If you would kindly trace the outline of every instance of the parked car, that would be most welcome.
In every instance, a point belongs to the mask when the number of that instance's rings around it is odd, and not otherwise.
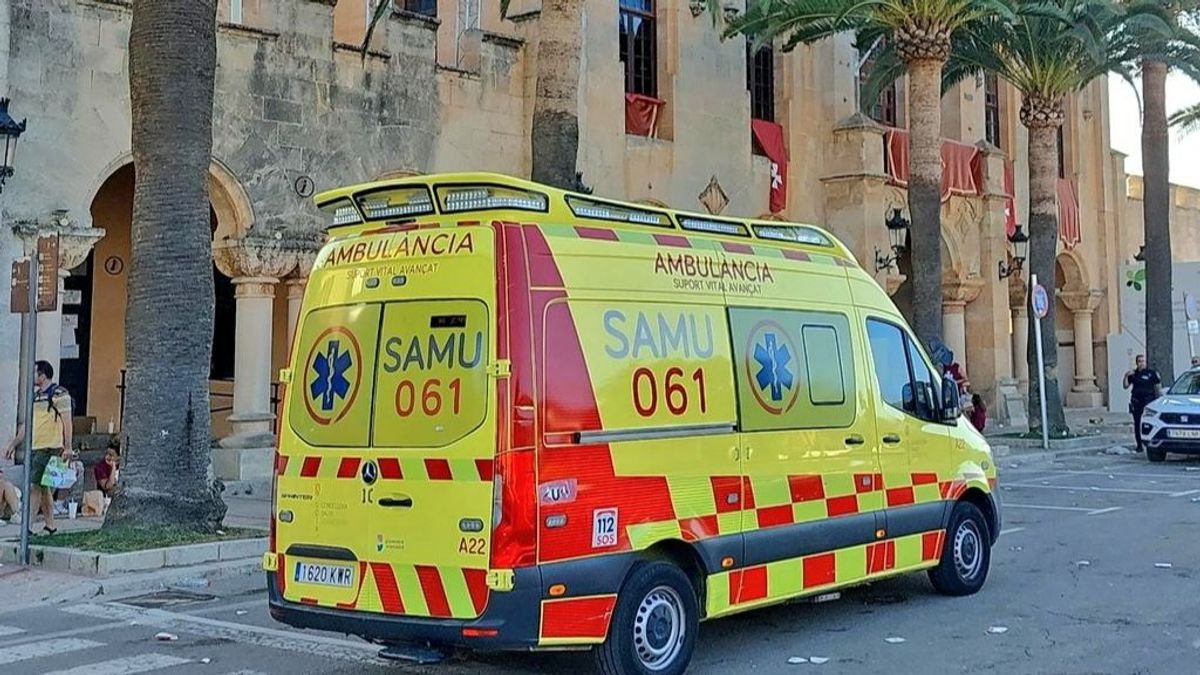
[[[1168,452],[1183,454],[1200,454],[1200,366],[1184,372],[1162,396],[1146,407],[1142,418],[1141,433],[1147,448],[1147,456],[1150,462],[1163,462]]]

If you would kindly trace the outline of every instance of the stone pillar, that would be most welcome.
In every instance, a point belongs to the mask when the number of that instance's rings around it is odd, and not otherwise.
[[[1029,385],[1030,375],[1027,358],[1028,338],[1028,290],[1024,278],[1019,275],[1010,276],[1009,291],[1010,306],[1012,325],[1012,357],[1014,365],[1014,373],[1021,391],[1027,394]]]
[[[1101,302],[1103,295],[1100,291],[1084,291],[1059,294],[1065,305],[1072,311],[1074,327],[1075,357],[1075,368],[1074,383],[1066,397],[1066,402],[1069,407],[1089,408],[1103,405],[1102,393],[1097,385],[1094,364],[1094,351],[1092,321],[1094,312]]]
[[[942,291],[943,313],[943,342],[953,351],[955,360],[960,366],[964,374],[969,377],[969,370],[967,362],[967,353],[966,306],[978,297],[984,286],[984,281],[978,277],[970,277],[966,279],[943,280]]]
[[[234,434],[221,440],[220,448],[213,452],[214,470],[218,479],[229,481],[265,480],[270,478],[274,442],[271,406],[271,380],[273,311],[277,282],[296,267],[296,253],[280,239],[253,236],[242,239],[225,239],[213,244],[214,259],[220,271],[234,281],[236,302],[235,371],[233,411],[229,418]]]
[[[35,359],[47,361],[54,367],[57,381],[61,368],[63,321],[62,309],[65,280],[70,275],[70,271],[84,262],[94,246],[105,234],[105,230],[81,224],[71,218],[67,210],[56,210],[47,221],[19,223],[15,228],[18,235],[23,239],[27,255],[36,249],[37,238],[44,236],[58,236],[58,267],[57,271],[58,299],[56,310],[38,312]]]
[[[889,256],[891,249],[885,224],[889,204],[900,205],[887,185],[888,177],[883,172],[883,128],[861,112],[837,122],[832,132],[832,142],[827,145],[828,173],[821,178],[824,202],[825,223],[851,251],[864,269],[875,277],[880,286],[893,293],[903,280],[894,270],[875,271],[875,250]]]
[[[234,366],[233,411],[229,418],[236,436],[271,434],[274,417],[270,406],[273,311],[278,279],[271,277],[237,277],[232,280],[235,290],[236,322]]]
[[[287,299],[288,339],[289,349],[294,340],[297,325],[302,302],[307,282],[307,278],[294,277],[289,279],[285,282]]]

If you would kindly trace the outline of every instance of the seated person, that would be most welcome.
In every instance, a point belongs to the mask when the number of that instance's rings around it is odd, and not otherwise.
[[[68,515],[68,501],[80,502],[82,498],[82,493],[84,470],[84,465],[75,449],[64,451],[62,458],[74,472],[76,478],[74,484],[55,490],[54,499],[55,515]]]
[[[0,470],[0,526],[9,522],[20,523],[21,511],[18,489],[10,482],[6,478],[2,470]]]
[[[109,444],[103,460],[94,466],[94,474],[98,490],[102,491],[106,497],[111,497],[116,493],[119,479],[119,459],[120,448],[118,439],[113,439]]]

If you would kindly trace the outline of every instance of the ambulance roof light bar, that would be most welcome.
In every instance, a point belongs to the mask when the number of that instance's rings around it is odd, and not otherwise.
[[[365,219],[370,221],[414,217],[435,214],[433,201],[428,189],[421,185],[413,186],[409,185],[365,191],[355,195],[355,200]]]
[[[496,185],[442,185],[435,188],[444,214],[495,209],[519,210],[543,212],[548,211],[548,199],[546,195],[536,192],[512,187]]]
[[[753,225],[755,235],[759,238],[768,240],[783,241],[831,248],[835,245],[826,235],[810,227],[791,225]]]
[[[324,204],[319,207],[322,212],[330,218],[330,227],[339,227],[361,223],[362,220],[358,210],[349,199],[343,198]]]
[[[594,219],[615,222],[622,222],[668,228],[674,228],[667,214],[655,211],[636,208],[624,205],[612,204],[598,200],[581,198],[569,194],[566,198],[568,206],[576,217]]]
[[[680,226],[686,230],[733,236],[746,237],[751,236],[745,225],[739,222],[680,216],[679,221]]]

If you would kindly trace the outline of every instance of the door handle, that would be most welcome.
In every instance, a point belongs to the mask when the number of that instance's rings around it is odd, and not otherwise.
[[[747,447],[745,451],[745,459],[749,462],[752,458],[753,452],[753,448],[751,447]]]
[[[865,444],[865,439],[861,435],[855,434],[845,438],[844,441],[845,445],[850,446],[856,446]]]
[[[413,505],[413,501],[411,497],[401,497],[397,498],[389,497],[378,499],[378,504],[383,507],[396,508],[411,508]]]
[[[886,444],[892,445],[900,443],[901,439],[900,435],[894,434],[890,434],[883,436],[882,441]]]
[[[738,461],[740,458],[740,453],[739,448],[735,447],[731,447],[729,452],[730,458],[734,461]]]

